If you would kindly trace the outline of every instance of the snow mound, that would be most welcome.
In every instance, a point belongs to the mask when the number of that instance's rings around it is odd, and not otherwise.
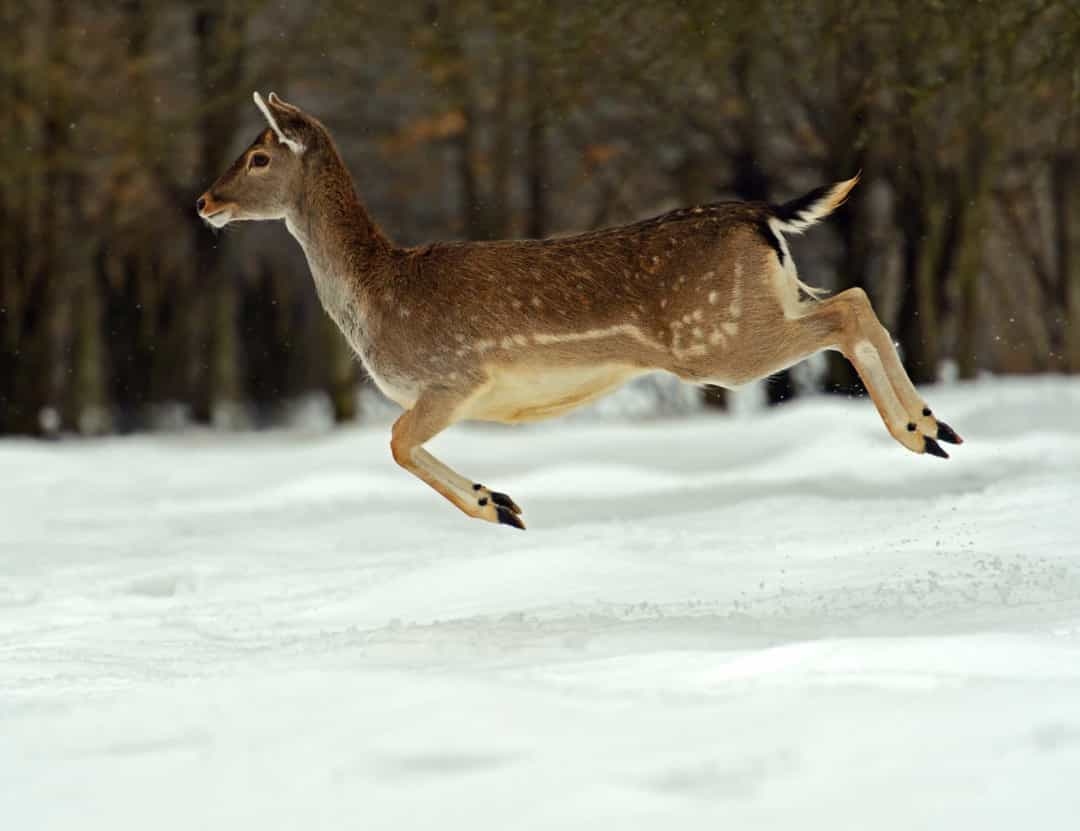
[[[515,496],[531,529],[525,534],[468,520],[391,463],[386,426],[327,432],[310,429],[226,436],[203,432],[56,443],[0,442],[0,818],[11,829],[370,828],[375,829],[812,828],[1071,828],[1080,804],[1080,382],[1058,378],[986,381],[927,390],[929,402],[968,439],[949,462],[909,454],[890,441],[868,401],[808,399],[766,413],[608,422],[592,417],[525,428],[457,427],[433,441],[432,451],[467,475]]]

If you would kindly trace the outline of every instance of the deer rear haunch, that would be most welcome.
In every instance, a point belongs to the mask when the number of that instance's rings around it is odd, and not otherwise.
[[[825,299],[799,279],[784,235],[803,231],[842,205],[859,177],[817,189],[787,204],[723,202],[675,211],[635,224],[559,239],[433,244],[408,249],[393,245],[366,213],[328,130],[317,119],[271,94],[266,102],[256,92],[255,101],[269,125],[197,202],[198,214],[217,229],[233,221],[282,219],[305,253],[321,301],[381,391],[406,410],[393,426],[391,448],[394,460],[470,516],[524,529],[519,506],[508,496],[465,478],[431,455],[422,445],[447,427],[463,419],[518,422],[554,417],[598,398],[638,375],[663,370],[695,384],[735,387],[779,371],[823,349],[839,350],[853,363],[890,434],[910,451],[948,457],[938,442],[961,444],[960,435],[933,415],[906,375],[892,342],[860,288]]]

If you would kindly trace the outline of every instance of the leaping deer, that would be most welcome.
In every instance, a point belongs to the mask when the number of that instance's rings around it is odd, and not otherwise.
[[[823,349],[838,349],[854,364],[889,433],[908,450],[948,458],[936,440],[957,444],[963,440],[928,408],[905,373],[890,336],[877,318],[864,291],[855,287],[827,299],[800,280],[783,234],[802,232],[843,204],[859,176],[811,192],[783,205],[725,202],[678,210],[634,224],[558,239],[435,243],[413,248],[395,247],[364,210],[330,133],[320,121],[271,93],[266,101],[256,92],[253,98],[269,125],[197,202],[198,215],[217,229],[237,220],[283,220],[304,251],[322,304],[353,347],[381,391],[406,410],[392,427],[392,458],[468,515],[524,529],[520,508],[511,498],[460,475],[426,451],[422,445],[455,422],[468,419],[513,423],[554,417],[608,393],[635,376],[663,370],[691,383],[735,387],[779,371]]]

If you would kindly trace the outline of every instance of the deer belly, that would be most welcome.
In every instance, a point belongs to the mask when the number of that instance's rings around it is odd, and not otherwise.
[[[463,417],[471,419],[511,423],[540,420],[557,416],[590,402],[612,391],[635,376],[642,374],[641,369],[624,365],[605,365],[583,368],[566,367],[558,368],[521,368],[493,370],[488,384],[478,396],[469,402]]]

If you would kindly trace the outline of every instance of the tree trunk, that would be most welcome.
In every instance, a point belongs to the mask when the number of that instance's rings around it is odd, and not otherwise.
[[[898,338],[905,367],[914,384],[936,382],[940,351],[938,332],[937,259],[944,239],[946,220],[944,207],[934,202],[934,193],[924,193],[922,197],[909,194],[901,205],[903,246],[903,266],[904,286],[902,290],[899,317]]]
[[[500,239],[512,236],[513,222],[511,196],[511,187],[513,152],[513,119],[512,108],[514,92],[514,73],[515,63],[508,34],[504,31],[500,36],[498,60],[499,64],[494,117],[495,123],[490,206],[487,229],[490,238]]]
[[[16,395],[16,379],[21,309],[20,297],[23,272],[18,261],[19,241],[26,232],[24,225],[25,210],[18,210],[18,205],[23,204],[21,180],[26,174],[23,165],[11,170],[5,161],[15,157],[14,149],[24,142],[23,130],[19,120],[20,78],[15,67],[21,65],[20,43],[25,25],[25,18],[16,7],[18,3],[6,0],[0,6],[0,54],[19,57],[4,75],[0,75],[0,160],[0,168],[4,175],[0,176],[0,435],[14,431],[15,412],[18,402]]]
[[[975,186],[964,213],[956,268],[953,277],[959,290],[959,318],[956,334],[956,356],[958,375],[961,379],[974,379],[979,367],[979,340],[982,330],[981,299],[983,241],[982,229],[988,213],[989,188],[984,184]],[[985,172],[980,175],[987,179]]]
[[[52,431],[61,425],[57,422],[48,423],[42,420],[44,409],[57,403],[59,390],[56,382],[60,357],[58,327],[62,293],[60,282],[63,276],[57,265],[64,203],[62,191],[66,150],[69,134],[65,120],[65,84],[70,81],[65,72],[65,42],[69,6],[57,0],[46,5],[42,23],[47,33],[44,67],[38,67],[43,79],[41,89],[43,104],[41,121],[39,158],[43,166],[38,203],[34,204],[32,184],[23,194],[22,211],[37,214],[37,237],[29,238],[29,227],[24,226],[24,241],[28,248],[28,258],[21,264],[27,287],[20,298],[20,318],[16,340],[16,359],[14,368],[12,428],[15,432],[36,435]]]
[[[983,253],[983,228],[988,219],[993,177],[999,156],[1000,137],[994,127],[996,120],[992,111],[990,65],[987,45],[980,34],[976,43],[974,67],[970,140],[964,162],[964,174],[961,179],[955,221],[958,229],[955,278],[959,290],[960,310],[956,338],[956,356],[959,378],[974,379],[979,367],[979,340],[982,330],[981,296]]]
[[[1057,319],[1051,322],[1051,342],[1053,352],[1061,357],[1061,364],[1067,373],[1080,373],[1080,174],[1080,166],[1076,151],[1068,150],[1056,156],[1051,165],[1051,196],[1054,219],[1054,235],[1053,239],[1057,296],[1052,300],[1057,309]]]
[[[244,60],[245,15],[241,3],[210,4],[196,11],[193,20],[196,43],[197,79],[200,101],[198,170],[200,183],[210,184],[223,171],[229,144],[238,124],[237,105],[231,98],[242,79]],[[206,326],[203,343],[206,357],[195,401],[194,414],[197,420],[230,425],[239,406],[239,390],[236,321],[236,292],[232,275],[223,268],[223,258],[218,238],[199,226],[196,230],[196,276],[205,287],[205,308],[200,317]]]
[[[358,361],[351,348],[342,336],[336,325],[325,315],[324,330],[329,346],[330,362],[330,375],[328,389],[335,423],[339,424],[354,421],[360,416],[357,380]]]
[[[476,150],[477,118],[475,108],[467,89],[467,83],[462,79],[459,83],[459,106],[463,115],[463,125],[456,137],[458,152],[458,171],[461,225],[465,238],[471,240],[488,238],[488,231],[483,203],[475,164]]]
[[[101,322],[101,298],[86,265],[90,253],[83,248],[77,283],[73,293],[72,393],[70,407],[70,421],[82,434],[99,434],[108,432],[112,425],[106,393],[106,363]]]
[[[530,238],[543,238],[548,232],[548,207],[549,163],[546,131],[547,109],[544,102],[548,93],[544,86],[542,65],[536,44],[532,44],[526,67],[527,128],[526,141],[526,183],[528,206],[527,213],[526,236]]]

